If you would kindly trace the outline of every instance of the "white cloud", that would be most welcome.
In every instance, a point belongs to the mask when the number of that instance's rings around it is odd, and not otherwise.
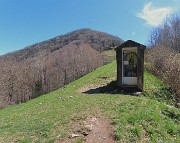
[[[131,35],[133,36],[137,33],[134,32],[132,32]]]
[[[146,21],[146,25],[147,24],[151,26],[158,26],[163,21],[165,17],[173,11],[173,9],[169,7],[154,7],[152,3],[153,2],[148,2],[150,3],[145,4],[143,10],[136,15],[137,17],[142,19]]]

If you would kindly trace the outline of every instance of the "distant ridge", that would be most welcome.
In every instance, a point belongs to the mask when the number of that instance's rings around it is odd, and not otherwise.
[[[14,54],[12,55],[17,57],[16,58],[20,60],[25,58],[32,57],[33,57],[39,54],[39,52],[44,55],[45,55],[50,52],[61,49],[62,48],[66,45],[70,44],[72,42],[82,41],[91,45],[91,47],[98,51],[103,52],[101,51],[108,50],[110,47],[120,45],[123,41],[123,40],[116,36],[111,35],[104,32],[101,32],[97,31],[87,28],[84,29],[81,29],[70,32],[66,34],[55,37],[48,40],[43,41],[26,47],[23,49],[10,53],[4,55],[4,56],[8,56]]]

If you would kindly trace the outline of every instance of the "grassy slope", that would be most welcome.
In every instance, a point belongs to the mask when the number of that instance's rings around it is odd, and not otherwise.
[[[77,92],[80,87],[91,84],[104,82],[102,77],[106,77],[110,80],[114,79],[116,73],[115,62],[100,68],[80,79],[67,85],[60,89],[20,105],[15,106],[0,110],[0,142],[53,142],[67,137],[72,130],[73,122],[85,119],[90,114],[102,114],[110,118],[117,128],[116,129],[116,140],[127,142],[149,142],[180,142],[179,134],[180,129],[179,122],[180,111],[174,107],[168,106],[163,102],[159,102],[154,99],[163,100],[170,104],[174,101],[168,96],[170,95],[164,83],[145,71],[145,96],[138,97],[118,94],[85,94]]]
[[[109,63],[115,60],[116,56],[115,50],[113,49],[109,50],[103,51],[101,53],[102,57],[105,62]]]

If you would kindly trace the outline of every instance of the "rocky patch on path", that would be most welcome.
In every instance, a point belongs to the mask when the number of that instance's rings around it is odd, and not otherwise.
[[[90,116],[85,120],[78,123],[74,123],[76,127],[75,126],[76,130],[72,133],[70,134],[68,138],[62,141],[56,143],[70,143],[75,141],[79,141],[79,140],[84,143],[114,143],[114,128],[111,124],[109,120],[102,116],[98,117],[94,116]]]
[[[85,136],[84,141],[84,143],[113,143],[114,141],[114,132],[113,127],[107,119],[103,117],[90,117],[84,122],[85,126],[88,130],[89,131],[87,136]]]

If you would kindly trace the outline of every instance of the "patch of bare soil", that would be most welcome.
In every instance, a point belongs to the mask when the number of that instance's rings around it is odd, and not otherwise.
[[[75,131],[70,134],[68,138],[61,141],[55,143],[70,143],[74,142],[91,143],[114,143],[114,127],[109,120],[102,116],[99,117],[95,116],[91,116],[86,119],[86,120],[78,122],[75,122],[73,126],[75,126]]]
[[[84,138],[84,143],[114,143],[114,131],[113,127],[107,119],[103,117],[90,117],[84,122],[85,126],[89,126],[89,131],[88,135]]]
[[[77,92],[79,92],[87,94],[96,94],[100,93],[113,94],[122,94],[127,95],[140,96],[142,93],[138,88],[134,87],[127,87],[121,88],[116,85],[116,81],[110,80],[106,80],[108,79],[104,80],[104,82],[100,83],[98,83],[86,85],[78,89]]]
[[[101,86],[102,87],[105,85],[101,84],[91,84],[89,85],[84,86],[79,89],[78,88],[78,92],[85,93],[90,90],[93,91],[95,91],[91,93],[98,93],[101,91],[99,90]]]
[[[114,79],[115,81],[115,78],[101,77],[99,77],[99,81],[100,80],[98,83],[86,85],[78,89],[77,92],[85,93],[90,94],[99,93],[103,92],[101,91],[104,90],[104,88],[106,88],[108,84],[112,82]]]

